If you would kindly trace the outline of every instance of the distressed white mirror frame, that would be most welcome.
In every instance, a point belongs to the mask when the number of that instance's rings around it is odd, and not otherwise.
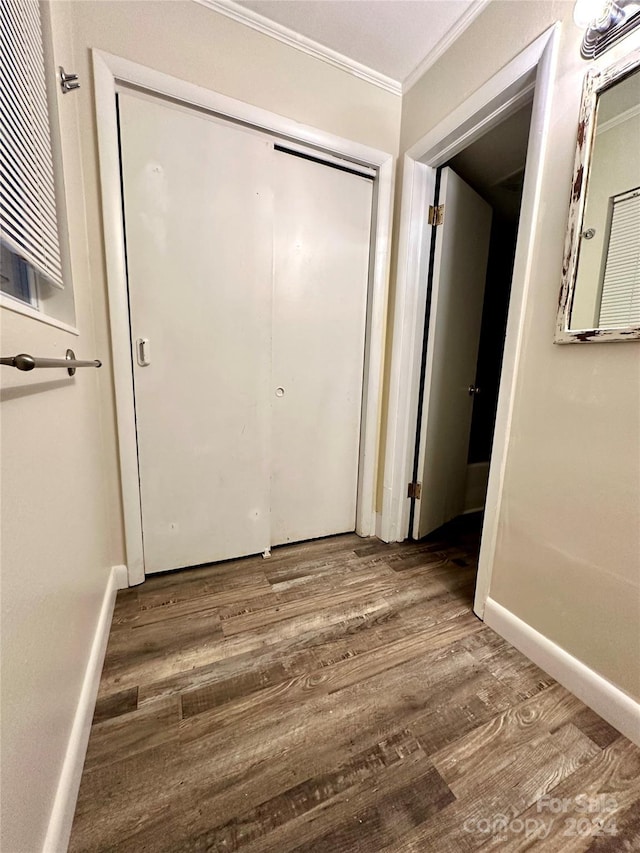
[[[565,242],[562,281],[559,302],[555,339],[555,343],[580,343],[600,341],[613,342],[617,341],[640,340],[640,325],[620,328],[569,329],[579,262],[580,242],[589,181],[589,172],[596,128],[598,97],[613,85],[640,67],[640,48],[619,62],[601,71],[592,69],[586,74],[583,89],[578,128],[576,153],[572,181],[568,227]]]

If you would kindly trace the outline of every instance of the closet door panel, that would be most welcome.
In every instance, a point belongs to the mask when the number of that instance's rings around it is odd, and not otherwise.
[[[145,566],[146,572],[156,572],[261,552],[270,544],[270,369],[272,294],[272,144],[259,136],[218,121],[197,112],[133,94],[119,94],[121,153]]]
[[[283,152],[274,152],[274,276],[272,382],[272,544],[303,540],[353,530],[355,526],[365,339],[372,196],[371,180]]]

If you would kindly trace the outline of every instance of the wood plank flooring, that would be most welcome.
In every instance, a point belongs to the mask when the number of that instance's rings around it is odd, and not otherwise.
[[[477,619],[471,609],[477,562],[478,530],[473,521],[451,525],[423,542],[389,545],[348,535],[275,549],[271,559],[251,558],[159,576],[118,595],[71,838],[70,851],[332,853],[388,851],[412,853],[476,851],[640,851],[640,751]]]

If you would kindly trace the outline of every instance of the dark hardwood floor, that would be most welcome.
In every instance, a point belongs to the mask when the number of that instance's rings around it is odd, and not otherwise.
[[[119,592],[69,848],[73,851],[217,851],[323,853],[391,851],[450,853],[462,851],[640,851],[640,750],[479,621],[471,612],[479,536],[472,522],[453,525],[426,541],[391,546],[349,535],[275,549],[271,559],[249,558],[150,578],[143,586]]]

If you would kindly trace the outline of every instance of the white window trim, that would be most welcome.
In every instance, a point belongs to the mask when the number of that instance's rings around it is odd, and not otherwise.
[[[47,325],[74,335],[79,337],[80,333],[76,326],[69,324],[43,313],[40,309],[34,307],[8,294],[0,292],[0,308],[22,315]]]

